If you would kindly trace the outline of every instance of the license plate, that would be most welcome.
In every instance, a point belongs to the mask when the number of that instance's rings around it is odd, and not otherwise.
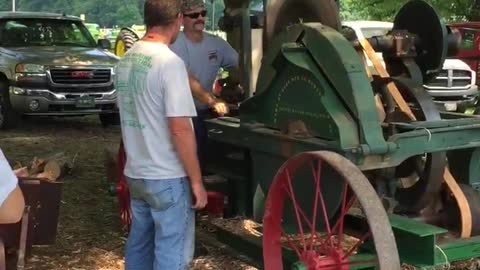
[[[82,96],[84,97],[77,98],[76,101],[76,107],[81,108],[90,108],[95,107],[95,101],[94,97],[86,96]]]
[[[448,103],[448,102],[444,104],[446,111],[456,111],[457,109],[457,104],[455,103]]]

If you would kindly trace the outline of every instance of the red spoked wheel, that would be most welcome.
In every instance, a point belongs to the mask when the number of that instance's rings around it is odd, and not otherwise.
[[[382,270],[400,270],[400,262],[394,236],[386,213],[381,202],[369,181],[357,167],[344,157],[334,152],[319,151],[302,153],[286,161],[278,171],[271,185],[266,199],[263,226],[263,253],[265,270],[282,270],[285,262],[283,255],[289,253],[297,256],[296,269],[321,270],[344,270],[375,266]],[[365,243],[368,253],[360,252],[359,248]],[[299,181],[299,174],[303,175]]]
[[[115,189],[119,205],[120,212],[120,216],[122,223],[129,232],[131,222],[131,217],[130,198],[128,186],[124,174],[123,174],[126,162],[126,156],[124,148],[123,141],[121,141],[118,153],[118,163],[117,167],[118,169],[117,174],[118,180]]]

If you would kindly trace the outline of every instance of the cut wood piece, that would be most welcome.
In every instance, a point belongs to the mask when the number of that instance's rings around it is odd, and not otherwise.
[[[43,158],[34,157],[29,167],[28,174],[26,177],[45,180],[50,181],[55,181],[63,177],[67,174],[73,169],[71,163],[66,155],[62,152],[58,152],[47,156]]]
[[[51,181],[55,181],[56,180],[62,176],[66,175],[65,174],[66,169],[61,170],[63,169],[61,168],[65,166],[61,166],[58,162],[54,160],[50,160],[45,164],[43,173],[40,173],[44,176]]]
[[[32,161],[28,168],[29,172],[30,175],[37,174],[43,171],[44,166],[45,164],[45,160],[39,158],[35,156]]]

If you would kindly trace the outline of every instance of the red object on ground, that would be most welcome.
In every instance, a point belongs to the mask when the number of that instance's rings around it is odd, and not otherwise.
[[[218,217],[223,217],[224,213],[224,194],[223,194],[219,192],[207,192],[208,203],[207,204],[205,208],[205,211],[210,215]]]
[[[128,186],[125,177],[123,173],[126,163],[126,155],[124,149],[123,141],[121,141],[118,153],[117,175],[118,179],[115,190],[116,192],[120,210],[120,215],[122,223],[126,226],[127,230],[129,230],[131,223],[131,217],[130,198]]]

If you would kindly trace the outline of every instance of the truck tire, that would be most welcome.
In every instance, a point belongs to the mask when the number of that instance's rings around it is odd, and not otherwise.
[[[118,113],[105,113],[103,114],[99,114],[99,118],[101,123],[103,127],[106,127],[114,125],[119,125],[120,123],[120,117]]]
[[[119,33],[116,40],[115,45],[115,49],[114,51],[116,56],[121,57],[132,47],[135,42],[139,40],[139,38],[137,34],[132,30],[128,28],[122,28]]]
[[[0,81],[0,129],[3,130],[15,127],[15,125],[17,122],[19,118],[17,114],[13,109],[11,105],[9,97],[8,84],[6,81]]]

